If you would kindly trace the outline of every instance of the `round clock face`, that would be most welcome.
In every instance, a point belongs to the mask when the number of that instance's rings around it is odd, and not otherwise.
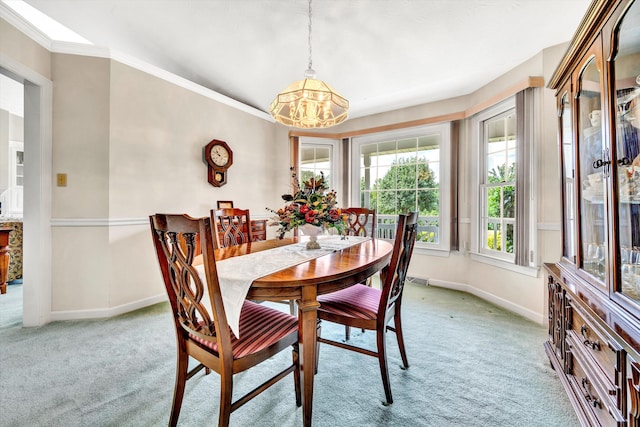
[[[211,159],[214,164],[218,166],[225,166],[229,161],[229,152],[225,147],[220,145],[215,145],[217,146],[212,147],[210,153]]]

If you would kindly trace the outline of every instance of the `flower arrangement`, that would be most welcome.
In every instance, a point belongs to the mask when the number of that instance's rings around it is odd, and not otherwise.
[[[287,203],[284,207],[277,210],[269,209],[275,216],[270,219],[269,226],[278,226],[279,239],[283,237],[285,232],[308,224],[326,229],[335,228],[339,234],[343,234],[347,224],[346,219],[342,214],[341,209],[337,207],[337,193],[333,190],[328,191],[323,172],[319,177],[314,177],[300,184],[292,167],[291,169],[292,183],[292,193],[283,195],[282,199]]]

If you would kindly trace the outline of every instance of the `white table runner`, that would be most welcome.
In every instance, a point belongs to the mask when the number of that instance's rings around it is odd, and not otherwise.
[[[350,236],[344,240],[339,236],[320,236],[318,240],[322,249],[306,250],[306,240],[298,243],[240,256],[229,258],[216,262],[218,277],[224,306],[228,323],[235,336],[239,338],[239,324],[241,309],[250,287],[254,280],[259,278],[296,265],[360,243],[370,239],[366,237]],[[204,263],[195,267],[202,281],[206,284],[206,278],[204,274]],[[211,309],[206,285],[203,302],[210,311]]]

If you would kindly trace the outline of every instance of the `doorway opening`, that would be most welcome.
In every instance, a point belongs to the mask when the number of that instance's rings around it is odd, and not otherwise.
[[[22,200],[23,213],[22,218],[23,229],[22,250],[23,259],[22,270],[22,326],[39,326],[49,322],[51,318],[51,238],[51,222],[52,156],[52,82],[36,72],[13,59],[0,54],[0,74],[21,84],[23,88],[23,159],[21,181],[23,185]]]

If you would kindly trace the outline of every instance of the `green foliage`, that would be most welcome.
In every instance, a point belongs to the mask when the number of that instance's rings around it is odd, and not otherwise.
[[[515,186],[507,186],[503,187],[494,187],[488,189],[488,209],[487,216],[496,218],[501,217],[511,218],[515,218]],[[511,163],[505,175],[506,166],[502,164],[488,172],[488,183],[502,183],[515,181],[515,164]],[[504,209],[501,216],[501,203]]]
[[[509,185],[505,186],[487,188],[487,216],[490,218],[515,218],[515,185]],[[511,163],[508,168],[503,164],[489,171],[488,178],[488,183],[507,183],[515,181],[515,164]],[[494,243],[494,223],[488,223],[487,248],[498,251],[502,251],[502,241],[501,230],[496,233],[497,239]],[[507,230],[506,241],[506,253],[513,253],[513,227],[510,226]]]
[[[487,249],[491,249],[495,251],[502,251],[502,232],[500,231],[495,232],[495,240],[494,237],[494,233],[492,229],[487,230]],[[513,229],[511,228],[507,230],[507,237],[506,241],[507,245],[507,249],[505,252],[512,254],[513,252]]]
[[[492,230],[488,233],[487,238],[487,248],[490,249],[500,251],[502,245],[501,232],[499,231],[494,234],[493,230]]]
[[[376,209],[380,215],[387,215],[419,210],[421,216],[426,215],[438,216],[439,212],[439,185],[436,181],[433,172],[424,158],[420,159],[414,158],[395,160],[386,174],[375,182],[374,190],[370,193],[370,207]],[[361,182],[362,188],[364,187],[364,182]]]

